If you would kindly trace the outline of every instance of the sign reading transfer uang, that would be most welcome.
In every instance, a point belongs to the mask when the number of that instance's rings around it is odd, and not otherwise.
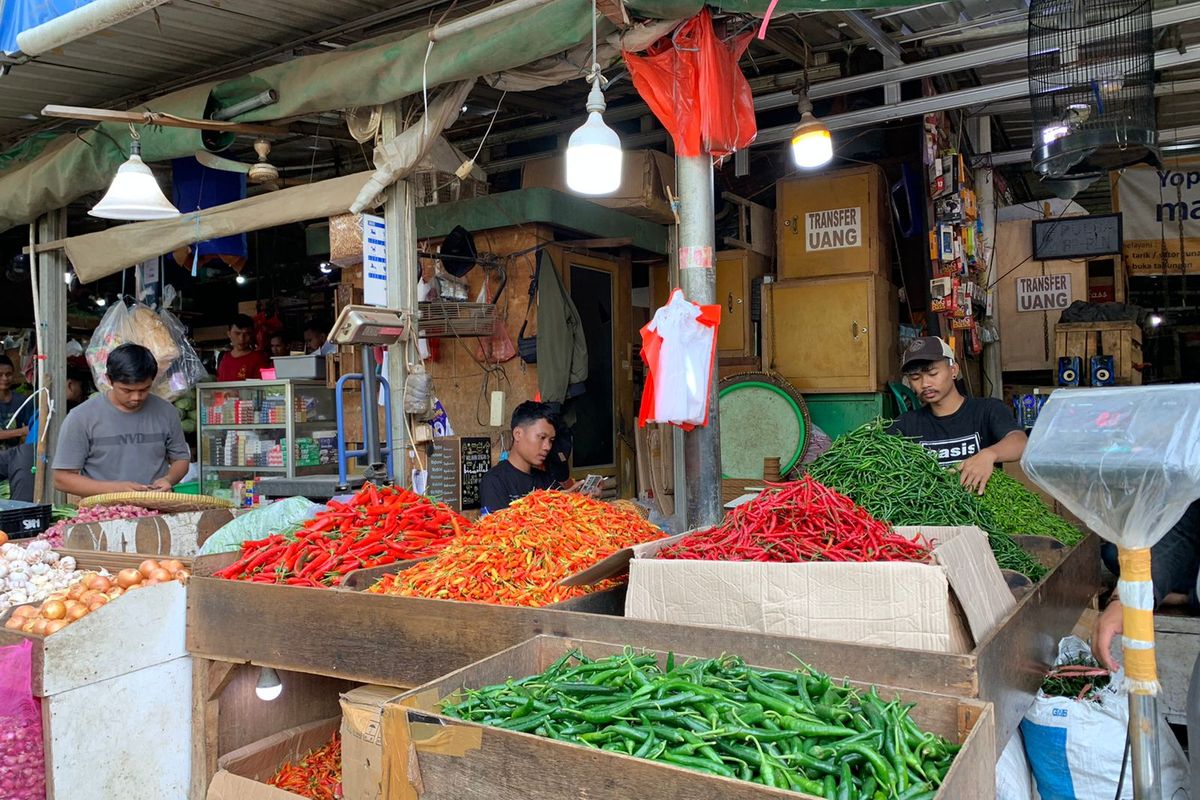
[[[1123,254],[1124,267],[1129,275],[1172,275],[1200,273],[1200,160],[1171,160],[1161,169],[1141,165],[1111,174],[1113,207],[1122,214],[1124,239]]]
[[[1016,281],[1016,308],[1018,312],[1040,312],[1065,309],[1071,305],[1071,274],[1052,274],[1018,277]]]
[[[862,211],[860,207],[849,208],[831,209],[809,212],[805,216],[806,250],[813,251],[849,248],[862,246]]]

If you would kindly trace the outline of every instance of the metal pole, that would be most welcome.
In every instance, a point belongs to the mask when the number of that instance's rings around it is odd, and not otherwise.
[[[387,235],[386,243],[388,264],[387,291],[388,307],[409,312],[415,325],[418,310],[416,298],[417,276],[415,217],[415,199],[411,183],[405,179],[394,182],[386,191],[386,202],[383,212]],[[410,445],[402,397],[408,376],[409,343],[403,342],[387,347],[387,375],[393,394],[391,426],[395,480],[398,485],[409,486],[411,482]],[[399,135],[403,129],[403,111],[398,101],[384,106],[381,124],[381,144]]]
[[[975,170],[975,182],[978,214],[983,224],[984,255],[987,259],[985,286],[992,287],[996,280],[995,241],[996,223],[996,208],[992,165],[986,164]],[[982,371],[987,383],[986,391],[982,394],[998,399],[1003,399],[1001,352],[999,320],[994,288],[987,290],[992,300],[988,305],[994,313],[988,318],[996,335],[996,341],[983,343]],[[990,116],[981,116],[975,120],[977,129],[975,145],[978,153],[991,153],[991,129]]]
[[[711,157],[706,154],[694,157],[677,156],[677,179],[680,197],[679,256],[680,287],[688,300],[704,305],[716,303],[715,270],[714,183]],[[709,391],[709,423],[684,434],[684,458],[686,474],[687,525],[692,528],[718,524],[722,517],[719,425],[716,395],[717,373],[714,365]]]
[[[1131,745],[1131,758],[1135,800],[1162,800],[1158,729],[1157,696],[1152,694],[1129,693],[1129,733]]]

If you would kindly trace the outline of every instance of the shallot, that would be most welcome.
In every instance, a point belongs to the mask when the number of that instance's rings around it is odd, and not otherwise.
[[[84,507],[79,509],[75,517],[59,521],[38,536],[38,539],[49,541],[53,547],[62,547],[66,530],[71,526],[88,523],[130,519],[152,516],[159,516],[158,512],[131,505],[105,506]]]

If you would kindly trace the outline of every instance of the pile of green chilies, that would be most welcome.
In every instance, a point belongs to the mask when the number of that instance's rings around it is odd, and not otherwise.
[[[1052,512],[1040,498],[1015,479],[998,470],[990,479],[980,502],[983,507],[991,516],[994,524],[1000,532],[1016,535],[1025,534],[1051,537],[1071,547],[1084,538],[1084,533],[1063,518]]]
[[[1020,572],[1036,582],[1045,575],[1045,568],[1015,543],[1008,534],[998,528],[991,514],[980,502],[979,497],[963,489],[956,474],[941,467],[933,456],[918,443],[900,436],[889,434],[881,420],[876,420],[838,438],[828,450],[808,466],[807,473],[822,484],[847,495],[876,518],[898,526],[952,526],[975,525],[988,532],[990,545],[1000,567]]]
[[[663,667],[656,656],[625,649],[624,653],[592,661],[574,648],[540,674],[476,689],[465,689],[440,705],[445,716],[665,763],[727,778],[735,778],[833,800],[927,800],[934,797],[960,747],[920,729],[910,717],[911,705],[881,699],[874,688],[863,693],[810,668],[794,672],[753,668],[734,656],[678,663],[668,654]]]

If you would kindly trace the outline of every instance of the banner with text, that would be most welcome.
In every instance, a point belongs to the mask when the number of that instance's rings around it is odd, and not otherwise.
[[[1147,166],[1132,167],[1111,176],[1113,209],[1123,214],[1123,260],[1126,273],[1133,276],[1200,274],[1200,160],[1167,160],[1162,170]]]

